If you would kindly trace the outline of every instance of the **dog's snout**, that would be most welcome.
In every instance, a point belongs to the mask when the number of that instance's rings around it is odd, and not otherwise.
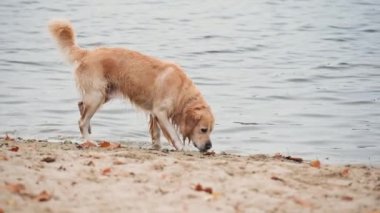
[[[200,151],[201,152],[207,152],[212,146],[212,145],[211,141],[207,141],[203,146],[199,147],[194,143],[194,144]]]
[[[212,145],[211,141],[208,141],[205,145],[205,150],[209,150],[212,146]]]

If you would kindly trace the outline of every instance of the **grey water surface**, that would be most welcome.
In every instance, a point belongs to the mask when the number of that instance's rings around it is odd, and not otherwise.
[[[263,153],[272,154],[276,152],[335,163],[353,163],[380,164],[380,0],[309,0],[272,0],[168,1],[88,0],[84,1],[64,0],[1,0],[0,8],[0,134],[8,133],[22,137],[58,139],[80,139],[77,123],[79,116],[77,105],[79,99],[72,73],[73,67],[66,63],[48,34],[47,23],[51,18],[66,18],[72,21],[77,33],[79,46],[90,49],[101,46],[125,47],[180,64],[201,90],[211,106],[216,116],[216,125],[213,137],[214,150],[244,154]],[[93,139],[132,141],[143,144],[149,143],[149,139],[146,114],[133,108],[128,102],[117,100],[105,105],[92,119]]]

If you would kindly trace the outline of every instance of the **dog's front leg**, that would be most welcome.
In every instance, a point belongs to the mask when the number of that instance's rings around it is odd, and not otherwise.
[[[176,150],[181,150],[183,149],[183,145],[175,129],[167,117],[166,113],[161,111],[157,113],[155,113],[161,128],[164,134],[171,143],[172,141],[172,143]]]

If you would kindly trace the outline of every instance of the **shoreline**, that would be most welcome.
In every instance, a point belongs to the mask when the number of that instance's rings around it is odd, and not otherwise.
[[[297,157],[278,154],[271,156],[259,154],[245,156],[223,153],[176,152],[166,149],[158,151],[124,144],[116,146],[112,143],[97,147],[81,147],[69,141],[61,143],[22,139],[2,138],[0,142],[0,211],[7,212],[106,212],[174,212],[290,212],[379,212],[380,208],[376,204],[380,203],[380,167],[364,165],[334,165],[313,161],[306,161]]]
[[[350,153],[346,153],[338,155],[334,155],[331,153],[323,153],[315,154],[318,152],[305,154],[296,149],[294,150],[286,148],[276,149],[273,151],[264,150],[260,151],[256,150],[255,151],[249,150],[241,150],[225,148],[220,149],[212,150],[219,154],[226,153],[239,156],[243,156],[258,155],[262,154],[270,156],[280,153],[288,156],[288,155],[300,157],[306,160],[319,160],[326,164],[339,166],[354,165],[380,166],[380,158],[374,152],[370,153],[367,157],[356,157],[352,158],[346,156],[350,156]],[[27,136],[15,136],[5,131],[0,138],[0,140],[6,138],[7,136],[17,141],[41,142],[62,143],[82,143],[83,139],[78,136],[63,136],[49,137]],[[144,140],[129,140],[113,138],[109,141],[116,141],[125,145],[136,148],[149,149],[151,148],[151,142]],[[162,141],[161,147],[164,149],[174,149],[168,142]],[[186,151],[199,151],[191,144],[186,144]],[[92,139],[94,141],[99,142],[105,140],[101,137]],[[358,149],[357,151],[359,152],[362,150]]]

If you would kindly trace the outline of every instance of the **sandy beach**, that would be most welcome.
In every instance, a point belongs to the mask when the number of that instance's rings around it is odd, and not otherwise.
[[[278,154],[274,156],[259,155],[243,156],[220,153],[177,152],[165,149],[160,151],[114,143],[103,143],[98,147],[83,147],[68,141],[61,143],[54,143],[42,141],[6,138],[0,139],[0,212],[206,212],[366,212],[371,213],[380,212],[380,165],[326,165],[322,162]]]

